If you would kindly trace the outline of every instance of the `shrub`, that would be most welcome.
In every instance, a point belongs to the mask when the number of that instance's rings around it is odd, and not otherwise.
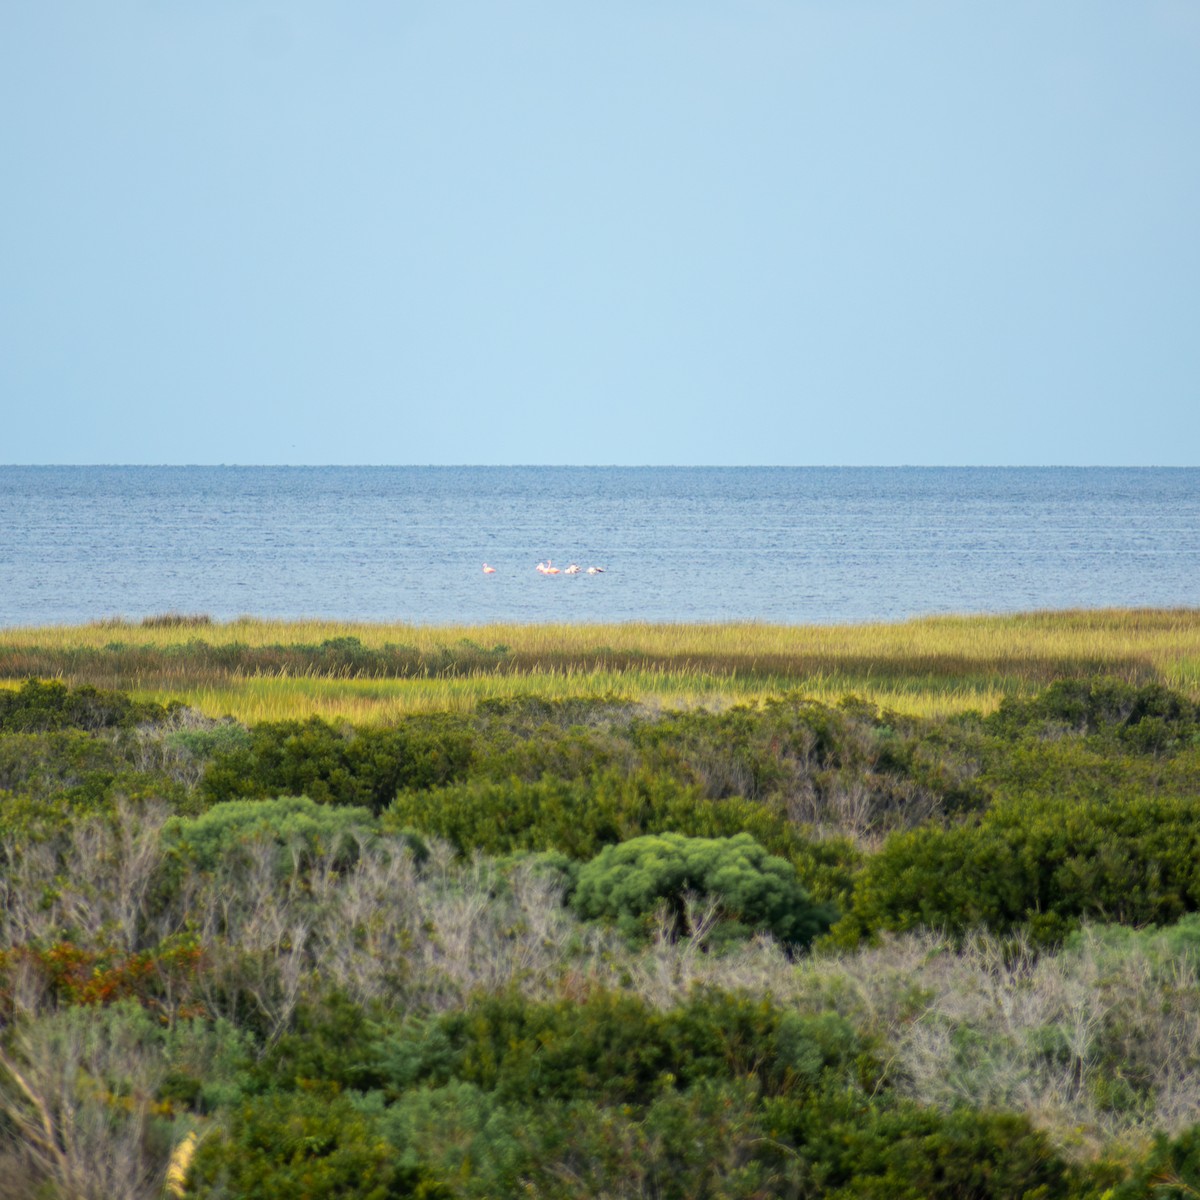
[[[1065,950],[1078,954],[1085,950],[1117,961],[1135,952],[1172,973],[1176,963],[1183,962],[1194,968],[1200,968],[1200,913],[1192,913],[1172,925],[1136,929],[1121,925],[1093,925],[1086,934],[1074,933],[1066,941]]]
[[[353,857],[360,838],[373,832],[374,823],[369,811],[359,808],[332,808],[320,805],[305,797],[281,797],[273,800],[253,801],[233,801],[215,806],[200,816],[193,818],[174,817],[165,824],[163,832],[165,845],[175,856],[202,871],[211,871],[236,852],[254,842],[265,839],[278,845],[282,857],[285,851],[302,856],[330,852],[338,856]]]
[[[1181,694],[1155,683],[1139,687],[1112,678],[1106,679],[1071,679],[1057,681],[1029,701],[1005,697],[996,713],[983,723],[990,730],[1010,738],[1028,734],[1043,735],[1057,731],[1112,737],[1141,753],[1158,753],[1192,741],[1200,730],[1200,708]]]
[[[799,881],[794,867],[782,858],[771,855],[746,832],[729,838],[692,838],[678,834],[667,833],[636,838],[605,849],[581,869],[571,904],[583,918],[614,918],[628,934],[645,929],[645,919],[666,902],[678,932],[686,935],[685,911],[688,894],[717,901],[725,918],[746,929],[764,929],[788,946],[803,949],[828,926],[832,914],[822,906],[813,903]]]
[[[860,857],[845,839],[814,840],[806,837],[771,805],[735,797],[724,800],[705,799],[696,786],[685,784],[665,773],[642,770],[626,775],[611,769],[591,778],[567,780],[549,777],[529,783],[513,777],[505,781],[474,780],[428,791],[402,791],[383,818],[385,830],[411,829],[445,839],[465,854],[504,855],[523,850],[556,850],[581,860],[591,859],[605,847],[646,834],[676,833],[692,837],[717,838],[747,833],[770,852],[792,862],[813,894],[840,903],[849,893],[851,879]]]
[[[90,686],[71,688],[58,680],[44,681],[30,678],[16,691],[0,690],[0,732],[42,732],[72,728],[90,731],[130,727],[139,724],[164,720],[169,710],[155,703],[135,701],[121,692],[99,690]]]
[[[868,861],[856,883],[851,908],[833,934],[843,944],[880,930],[908,930],[922,925],[958,933],[979,925],[1001,932],[1026,924],[1037,941],[1057,941],[1086,917],[1128,924],[1170,923],[1200,907],[1200,799],[1135,795],[1104,800],[1061,802],[1045,800],[997,804],[976,826],[928,827],[890,837],[880,853]]]
[[[463,853],[505,854],[521,850],[558,850],[580,860],[591,857],[602,847],[642,832],[648,819],[675,808],[688,809],[699,801],[694,791],[665,776],[640,775],[630,778],[610,772],[589,781],[547,777],[530,783],[514,778],[501,782],[479,780],[424,792],[406,791],[399,795],[387,814],[388,828],[410,826],[448,840]]]
[[[1072,1177],[1061,1157],[1052,1151],[1045,1134],[1032,1129],[1027,1119],[1016,1114],[979,1112],[964,1108],[945,1113],[891,1097],[870,1105],[861,1096],[827,1093],[815,1105],[786,1099],[766,1103],[765,1123],[776,1137],[795,1145],[808,1166],[809,1177],[822,1181],[818,1194],[833,1200],[1061,1200],[1073,1195]]]
[[[1115,1200],[1193,1200],[1200,1192],[1200,1125],[1195,1125],[1173,1138],[1161,1134],[1157,1136],[1153,1147],[1142,1162],[1136,1165],[1128,1181],[1108,1194]]]
[[[344,734],[315,716],[306,721],[265,722],[250,729],[248,743],[216,751],[200,786],[209,802],[286,794],[305,795],[320,804],[364,806],[377,814],[391,802],[401,787],[429,788],[463,776],[470,758],[470,739],[452,729],[442,731],[411,726],[358,730]]]
[[[395,1149],[380,1135],[376,1121],[359,1111],[347,1097],[319,1090],[274,1094],[256,1098],[235,1111],[224,1130],[201,1141],[190,1174],[188,1194],[215,1200],[219,1197],[253,1197],[257,1200],[320,1200],[335,1196],[343,1200],[397,1200],[414,1194],[412,1173],[401,1170]]]
[[[294,1089],[317,1081],[335,1083],[338,1088],[365,1091],[384,1086],[385,1076],[380,1065],[380,1029],[364,1010],[339,993],[335,992],[315,1001],[307,1001],[298,1005],[289,1030],[268,1048],[253,1075],[265,1090],[275,1087]]]
[[[767,1095],[809,1094],[827,1084],[844,1086],[875,1078],[878,1067],[864,1042],[843,1019],[831,1013],[812,1018],[781,1010],[769,1001],[713,992],[698,993],[684,1005],[662,1012],[634,995],[600,990],[583,999],[536,1003],[511,995],[481,999],[469,1008],[413,1025],[381,1047],[379,1068],[388,1078],[388,1090],[398,1095],[417,1085],[443,1086],[457,1078],[511,1103],[588,1099],[598,1103],[646,1106],[665,1088],[681,1090],[709,1079],[753,1079],[758,1092]]]

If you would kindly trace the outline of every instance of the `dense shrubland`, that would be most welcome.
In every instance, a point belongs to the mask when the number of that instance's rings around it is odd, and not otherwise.
[[[194,1197],[624,1197],[1184,1197],[1200,1186],[1200,712],[1189,698],[1158,685],[1087,677],[1062,681],[983,717],[905,718],[851,698],[832,706],[791,694],[721,711],[656,711],[622,700],[515,698],[358,729],[313,718],[242,725],[87,687],[32,681],[0,697],[0,1195],[80,1199],[161,1196],[173,1155]]]

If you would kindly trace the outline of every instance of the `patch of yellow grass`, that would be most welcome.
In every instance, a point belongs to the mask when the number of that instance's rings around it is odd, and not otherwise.
[[[333,638],[356,637],[368,648],[405,645],[431,657],[469,641],[480,647],[507,646],[506,662],[467,673],[402,679],[330,678],[317,675],[245,676],[232,672],[220,680],[190,687],[186,678],[144,677],[136,683],[140,695],[180,699],[214,716],[229,714],[248,722],[315,715],[359,723],[385,721],[418,711],[468,711],[483,699],[532,694],[548,698],[613,695],[667,707],[754,702],[792,689],[828,701],[852,692],[884,708],[923,716],[994,708],[1004,695],[1033,692],[1056,673],[1111,673],[1133,678],[1156,678],[1193,696],[1200,696],[1200,609],[1144,610],[1109,609],[925,618],[896,623],[790,627],[763,623],[430,626],[243,619],[199,627],[113,623],[0,630],[0,649],[103,647],[115,642],[130,646],[167,647],[201,639],[211,645],[316,645]]]
[[[1046,611],[995,616],[935,616],[890,623],[791,626],[756,622],[722,623],[509,624],[432,626],[395,623],[342,623],[326,621],[271,621],[248,617],[201,626],[152,626],[118,621],[0,629],[0,646],[102,647],[115,641],[143,645],[170,646],[200,639],[215,645],[234,643],[257,645],[309,643],[353,635],[370,648],[398,642],[429,652],[469,639],[483,646],[501,643],[523,652],[582,652],[605,646],[653,653],[738,655],[808,653],[932,654],[1085,655],[1107,656],[1146,652],[1200,656],[1200,608],[1180,609],[1097,609]]]

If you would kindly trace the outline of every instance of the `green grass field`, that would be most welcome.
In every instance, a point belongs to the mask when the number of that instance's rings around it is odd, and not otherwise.
[[[213,716],[230,714],[246,722],[316,715],[368,724],[419,711],[470,711],[480,700],[530,694],[549,697],[617,695],[651,705],[720,707],[796,690],[825,701],[853,693],[882,707],[917,715],[940,715],[971,709],[990,711],[1007,695],[1029,694],[1059,677],[1109,675],[1140,683],[1157,680],[1194,697],[1200,695],[1200,609],[1118,610],[1112,609],[925,618],[898,623],[826,626],[787,626],[755,623],[684,624],[425,626],[241,619],[221,624],[204,617],[166,615],[132,623],[14,628],[0,631],[0,679],[12,683],[33,676],[128,689],[146,698],[177,698]]]

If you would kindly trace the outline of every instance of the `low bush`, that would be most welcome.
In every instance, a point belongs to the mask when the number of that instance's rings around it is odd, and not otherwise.
[[[1181,694],[1156,683],[1138,686],[1116,679],[1079,679],[1058,680],[1031,699],[1006,698],[985,724],[990,731],[1010,739],[1019,736],[1047,736],[1071,734],[1115,740],[1138,753],[1164,753],[1193,743],[1200,734],[1200,707]]]
[[[947,828],[930,826],[890,837],[879,854],[868,860],[856,882],[851,907],[833,934],[844,945],[881,930],[904,930],[925,926],[955,933],[981,926],[1001,933],[1025,925],[1037,941],[1058,941],[1086,918],[1134,925],[1174,923],[1182,914],[1200,909],[1200,798],[1135,795],[1108,800],[1074,801],[1035,800],[997,804],[976,824]]]
[[[169,710],[155,703],[136,701],[121,692],[100,690],[88,685],[72,688],[57,680],[44,681],[29,678],[15,691],[0,689],[0,733],[32,733],[66,729],[91,731],[124,728],[165,719]]]
[[[770,852],[793,863],[811,894],[840,905],[848,895],[859,855],[845,839],[812,840],[770,805],[736,797],[718,801],[705,798],[695,785],[684,784],[665,772],[638,771],[628,775],[611,770],[587,779],[566,780],[550,777],[532,782],[474,780],[437,789],[401,792],[382,819],[385,830],[410,829],[445,839],[465,854],[480,852],[498,856],[526,850],[556,850],[582,861],[592,858],[604,848],[642,835],[672,833],[693,837],[732,837],[746,832]]]
[[[202,778],[201,789],[209,803],[279,795],[304,795],[321,804],[363,806],[379,814],[402,788],[432,788],[463,776],[470,760],[471,738],[453,728],[441,729],[429,722],[342,732],[315,716],[306,721],[269,722],[253,726],[245,743],[217,749]]]
[[[869,1047],[843,1019],[831,1013],[813,1017],[785,1011],[767,1001],[719,993],[700,993],[678,1008],[660,1012],[630,994],[599,990],[582,999],[537,1003],[512,995],[481,999],[470,1007],[430,1021],[415,1022],[399,1037],[384,1042],[380,1055],[394,1097],[414,1086],[442,1086],[456,1079],[468,1082],[508,1103],[587,1098],[598,1103],[646,1106],[665,1088],[684,1089],[709,1078],[754,1080],[760,1095],[809,1095],[827,1085],[858,1087],[877,1080],[879,1067]]]
[[[610,918],[629,936],[647,932],[647,921],[665,903],[677,935],[687,935],[687,901],[690,896],[717,903],[722,919],[739,932],[767,931],[789,948],[804,949],[828,927],[835,914],[826,907],[813,903],[798,879],[794,865],[769,853],[746,832],[727,838],[691,838],[672,832],[635,838],[605,849],[580,869],[571,905],[584,919]]]
[[[401,1168],[396,1150],[382,1137],[376,1121],[356,1108],[349,1098],[322,1088],[256,1097],[235,1110],[224,1128],[201,1141],[190,1172],[188,1195],[216,1200],[228,1197],[254,1197],[258,1200],[317,1200],[335,1196],[342,1200],[396,1200],[417,1195],[418,1176]]]
[[[273,800],[229,802],[215,806],[196,818],[174,817],[163,828],[164,845],[174,858],[199,871],[211,871],[254,843],[267,842],[277,847],[281,860],[321,853],[351,861],[361,839],[373,836],[374,823],[369,811],[361,808],[337,808],[321,805],[305,797],[281,797]]]

